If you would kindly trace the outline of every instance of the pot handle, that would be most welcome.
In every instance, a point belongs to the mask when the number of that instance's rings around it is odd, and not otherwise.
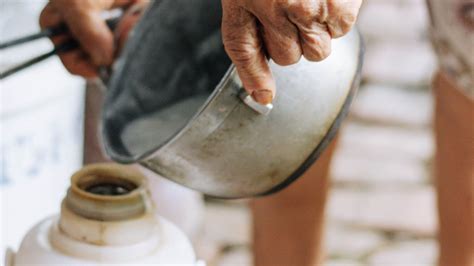
[[[232,74],[230,78],[230,82],[231,82],[233,87],[236,89],[238,97],[239,97],[241,101],[251,109],[257,113],[261,115],[267,115],[271,112],[273,108],[273,104],[267,104],[265,105],[261,104],[254,100],[254,99],[245,89],[240,78],[237,73],[234,66],[233,66],[232,70]]]
[[[240,99],[249,107],[256,112],[262,115],[267,115],[271,112],[273,108],[273,104],[268,104],[264,105],[259,103],[255,101],[251,95],[247,93],[247,92],[242,86],[240,94],[239,95]]]

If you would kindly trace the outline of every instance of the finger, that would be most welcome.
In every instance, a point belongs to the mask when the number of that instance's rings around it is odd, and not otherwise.
[[[41,13],[39,21],[40,26],[42,29],[58,27],[63,21],[61,16],[53,6],[49,2],[46,6]],[[64,53],[59,55],[59,56],[65,67],[70,73],[77,75],[86,74],[84,75],[90,76],[92,73],[89,67],[81,67],[84,63],[77,64],[77,55],[69,55]],[[67,41],[71,40],[71,35],[61,35],[50,38],[54,45],[57,46]],[[71,53],[78,53],[76,49]]]
[[[355,23],[361,6],[362,4],[362,0],[327,0],[327,8],[328,16],[326,22],[328,26],[332,38],[337,38],[342,36],[349,32]]]
[[[251,12],[258,19],[261,24],[260,30],[261,36],[265,44],[265,49],[267,53],[275,63],[285,66],[297,63],[301,59],[302,51],[299,41],[298,30],[296,26],[289,21],[282,6],[278,3],[270,6],[264,1],[252,1],[244,7]]]
[[[304,56],[307,60],[312,61],[320,61],[326,59],[330,55],[331,51],[331,41],[332,39],[330,34],[327,30],[325,26],[320,25],[320,24],[316,22],[310,27],[300,26],[299,29],[300,40]]]
[[[262,104],[267,104],[272,102],[275,92],[275,83],[264,52],[260,38],[256,22],[256,18],[247,11],[235,4],[234,0],[223,0],[223,17],[222,30],[224,45],[226,50],[236,67],[239,75],[247,92],[258,102]]]
[[[123,7],[132,6],[138,4],[143,4],[147,5],[149,4],[151,0],[115,0],[111,7],[112,8]]]
[[[81,76],[87,78],[94,78],[98,76],[98,70],[96,66],[90,62],[90,59],[85,55],[83,51],[79,50],[76,50],[65,53],[59,54],[60,59],[68,71],[72,74]]]
[[[133,4],[137,1],[135,0],[114,0],[112,4],[104,7],[104,8],[108,9],[109,8],[114,8],[127,6]]]
[[[295,64],[299,61],[302,55],[302,47],[301,49],[298,33],[298,28],[289,21],[283,17],[280,21],[275,23],[267,22],[263,22],[263,26],[261,29],[262,37],[264,41],[266,51],[273,61],[278,64],[284,66]]]
[[[98,66],[103,65],[109,65],[112,63],[114,52],[114,40],[113,35],[100,14],[102,10],[101,7],[86,5],[81,5],[82,2],[61,1],[55,1],[55,8],[62,10],[62,17],[69,29],[72,35],[80,43],[81,47],[90,57],[93,63]]]
[[[40,15],[39,22],[41,29],[50,28],[48,27],[58,26],[62,21],[62,19],[60,15],[56,9],[55,9],[51,3],[48,3],[42,11]]]
[[[42,11],[40,15],[39,22],[41,29],[54,28],[59,26],[63,22],[62,18],[60,14],[51,4],[47,4],[45,8]],[[61,43],[68,39],[67,35],[65,34],[63,35],[57,36],[50,38],[56,46],[57,45]]]
[[[117,53],[120,53],[124,46],[127,40],[130,33],[136,24],[138,22],[149,3],[148,1],[142,1],[135,4],[128,9],[115,29],[114,34],[116,40],[117,46]]]
[[[319,61],[323,60],[329,56],[331,52],[331,36],[326,25],[320,22],[324,20],[327,16],[326,8],[320,4],[315,4],[309,1],[307,2],[299,2],[293,5],[287,10],[288,14],[288,18],[298,29],[300,41],[304,57],[310,61]]]

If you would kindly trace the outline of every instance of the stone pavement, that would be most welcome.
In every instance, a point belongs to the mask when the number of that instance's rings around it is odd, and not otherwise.
[[[332,168],[333,184],[327,211],[327,227],[325,239],[327,258],[327,266],[371,265],[416,266],[434,265],[437,256],[436,233],[436,213],[435,196],[431,178],[431,166],[434,149],[431,129],[432,101],[429,89],[429,81],[436,67],[436,60],[431,50],[427,32],[427,13],[424,6],[424,0],[366,0],[359,23],[360,28],[367,42],[366,62],[363,77],[363,85],[353,106],[351,114],[342,131],[339,146]],[[207,205],[205,229],[202,238],[197,241],[199,256],[207,260],[209,266],[251,266],[251,217],[245,202],[221,202],[209,201]]]

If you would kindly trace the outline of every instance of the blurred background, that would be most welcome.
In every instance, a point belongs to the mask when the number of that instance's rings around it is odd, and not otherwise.
[[[434,265],[437,256],[436,235],[436,208],[431,176],[433,148],[431,127],[432,101],[430,93],[430,80],[436,67],[436,61],[428,38],[428,16],[424,0],[366,0],[358,23],[366,41],[366,53],[362,87],[352,109],[350,116],[341,133],[340,142],[332,169],[332,188],[327,209],[327,227],[325,241],[328,265]],[[82,164],[84,81],[67,74],[57,59],[52,59],[0,83],[0,252],[7,246],[17,247],[26,230],[43,218],[57,212],[71,175]],[[207,199],[203,227],[194,239],[200,257],[206,260],[210,266],[235,265],[251,266],[251,218],[246,201],[219,201]],[[37,18],[45,0],[23,1],[0,0],[0,41],[37,31]],[[49,42],[45,40],[16,49],[14,53],[6,51],[0,53],[0,69],[51,48]]]

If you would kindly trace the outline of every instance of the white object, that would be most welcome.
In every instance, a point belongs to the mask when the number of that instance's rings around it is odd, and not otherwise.
[[[38,265],[79,265],[83,266],[102,265],[169,265],[192,266],[205,265],[201,262],[196,262],[196,257],[191,244],[182,231],[166,220],[155,215],[153,204],[146,186],[145,179],[139,174],[126,167],[109,164],[87,166],[73,176],[70,189],[62,204],[61,214],[44,220],[31,229],[24,239],[17,254],[8,251],[6,257],[6,266]],[[127,191],[122,194],[107,194],[111,187],[116,190],[111,191]],[[98,192],[91,192],[93,188],[98,188]]]

